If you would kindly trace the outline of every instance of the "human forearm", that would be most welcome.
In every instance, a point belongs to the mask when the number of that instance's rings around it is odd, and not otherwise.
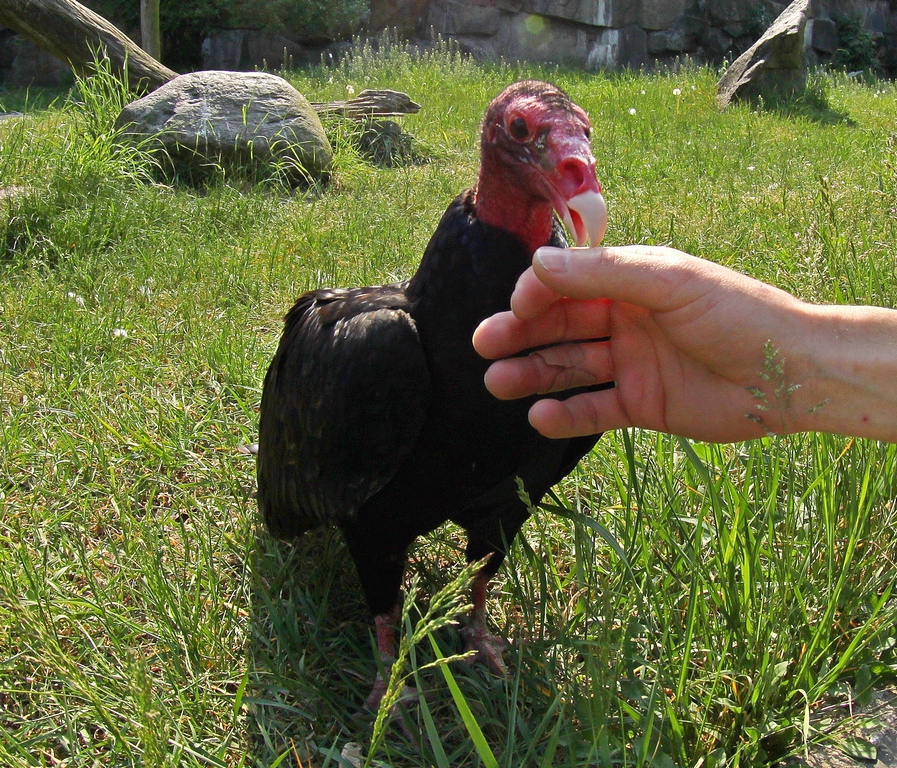
[[[786,431],[820,431],[897,442],[897,311],[874,307],[804,305],[800,326],[806,330],[791,353],[782,349],[785,391],[791,391],[786,418]],[[788,354],[793,354],[793,364],[789,365]]]

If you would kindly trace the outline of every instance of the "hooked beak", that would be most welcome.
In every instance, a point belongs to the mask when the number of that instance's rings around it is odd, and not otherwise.
[[[596,177],[595,160],[588,145],[580,135],[571,137],[565,136],[552,147],[553,154],[562,158],[553,165],[548,175],[553,207],[570,232],[577,246],[599,245],[605,234],[607,226],[607,209],[602,193],[602,188]]]
[[[573,236],[577,246],[583,246],[589,244],[593,246],[599,245],[605,234],[607,226],[607,207],[599,187],[598,191],[588,189],[575,195],[567,200],[558,200],[555,204],[558,213]]]

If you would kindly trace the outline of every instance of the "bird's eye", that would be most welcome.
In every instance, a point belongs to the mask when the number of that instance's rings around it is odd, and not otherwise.
[[[517,139],[525,139],[529,134],[529,130],[525,119],[521,117],[516,117],[509,123],[509,129],[512,136]]]

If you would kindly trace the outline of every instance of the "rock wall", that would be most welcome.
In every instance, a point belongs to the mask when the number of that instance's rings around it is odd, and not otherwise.
[[[70,67],[29,40],[15,33],[11,30],[0,27],[0,83],[13,88],[44,87],[60,87],[69,85],[74,82],[74,76]]]
[[[457,42],[461,48],[477,57],[564,63],[587,68],[613,70],[670,64],[683,56],[715,64],[732,60],[749,48],[788,4],[771,0],[426,0],[372,0],[369,27],[371,33],[390,26],[406,37],[428,39],[433,32]],[[839,14],[860,17],[867,31],[881,43],[883,68],[893,77],[897,72],[897,3],[893,0],[815,0],[811,12],[812,22],[806,38],[808,64],[827,64],[839,45],[835,19]]]
[[[434,33],[457,43],[461,49],[477,57],[567,64],[594,70],[615,70],[672,65],[683,56],[717,65],[734,59],[750,47],[788,3],[771,0],[372,0],[366,32],[373,36],[388,28],[419,45],[427,45]],[[334,60],[347,50],[347,41],[315,46],[287,32],[240,29],[212,33],[202,42],[202,68],[230,70],[277,69]],[[812,66],[829,62],[840,44],[835,20],[839,15],[856,17],[879,44],[881,65],[886,76],[897,77],[897,0],[813,0],[805,38],[807,63]],[[0,82],[15,87],[64,85],[72,81],[67,66],[9,30],[0,30]]]

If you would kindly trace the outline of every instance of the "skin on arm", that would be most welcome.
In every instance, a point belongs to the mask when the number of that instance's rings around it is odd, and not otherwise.
[[[532,268],[522,275],[512,298],[512,311],[487,318],[474,335],[474,345],[484,357],[499,360],[487,371],[486,385],[495,396],[506,399],[610,381],[617,383],[613,389],[579,395],[565,400],[542,398],[530,409],[530,423],[548,437],[564,437],[635,426],[717,443],[802,431],[822,431],[897,441],[897,311],[871,307],[811,305],[773,287],[716,264],[665,247],[631,246],[615,248],[539,249]],[[508,357],[539,346],[539,350],[520,357]]]

